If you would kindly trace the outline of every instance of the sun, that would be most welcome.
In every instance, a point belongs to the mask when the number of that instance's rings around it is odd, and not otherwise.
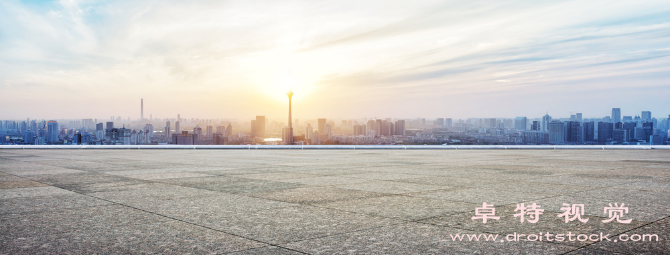
[[[288,68],[282,71],[277,71],[272,74],[268,75],[266,79],[258,81],[256,85],[260,91],[267,96],[276,100],[286,101],[286,94],[289,90],[294,92],[297,98],[308,95],[313,91],[310,85],[314,83],[307,78],[296,74],[294,70]]]

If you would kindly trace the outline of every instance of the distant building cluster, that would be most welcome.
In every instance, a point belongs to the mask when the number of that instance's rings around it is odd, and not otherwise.
[[[264,116],[258,116],[247,122],[228,119],[186,119],[177,114],[177,118],[160,119],[154,118],[133,120],[115,117],[102,121],[92,119],[72,120],[0,120],[0,144],[28,144],[32,145],[67,144],[102,145],[142,145],[175,144],[179,145],[278,144],[314,145],[351,144],[360,145],[427,144],[538,145],[608,145],[612,144],[631,145],[661,145],[668,144],[669,117],[656,119],[649,111],[642,111],[640,115],[622,116],[620,108],[613,108],[611,116],[596,118],[584,118],[580,112],[565,118],[553,118],[547,114],[539,118],[518,117],[514,118],[474,118],[453,120],[449,118],[426,119],[422,118],[408,119],[384,118],[342,119],[337,120],[322,118],[301,121],[295,118],[289,126],[285,121],[270,120]]]

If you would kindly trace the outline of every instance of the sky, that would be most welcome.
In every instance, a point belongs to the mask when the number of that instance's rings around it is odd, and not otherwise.
[[[566,117],[581,111],[585,118],[609,116],[613,107],[622,108],[622,115],[640,115],[640,111],[649,110],[655,118],[666,118],[670,112],[670,4],[666,1],[599,1],[446,1],[442,0],[416,1],[348,1],[180,1],[160,0],[104,1],[33,1],[0,0],[0,119],[44,118],[48,119],[128,117],[140,118],[140,99],[144,99],[145,117],[176,118],[230,118],[251,119],[258,114],[282,119],[288,113],[287,90],[295,92],[292,103],[294,118],[418,118],[497,118],[523,116],[534,118],[548,113],[555,117]]]

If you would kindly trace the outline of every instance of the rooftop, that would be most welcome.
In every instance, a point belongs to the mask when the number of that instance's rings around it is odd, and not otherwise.
[[[668,253],[670,245],[670,150],[65,150],[5,150],[0,151],[0,254],[75,253],[223,253],[246,254],[279,253],[285,254],[380,253],[503,253],[562,254]],[[620,236],[658,234],[658,242],[568,241],[508,241],[508,234],[547,234],[608,234],[613,241]],[[514,214],[519,203],[540,205],[544,210],[537,223],[521,222]],[[566,223],[561,216],[563,203],[584,205],[586,224],[577,220]],[[620,219],[633,219],[630,223],[602,222],[610,218],[603,210],[610,205],[624,203],[629,210]],[[485,203],[494,205],[499,220],[473,220],[476,208]],[[497,241],[453,241],[456,234],[498,234]]]

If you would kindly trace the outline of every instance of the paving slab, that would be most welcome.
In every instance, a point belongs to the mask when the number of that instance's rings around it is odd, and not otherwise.
[[[459,234],[480,234],[475,232],[415,223],[403,223],[344,234],[289,243],[287,246],[293,249],[312,254],[439,254],[466,254],[479,253],[514,254],[561,254],[573,251],[574,247],[543,242],[497,242],[453,241],[450,235]]]
[[[402,196],[383,196],[381,197],[363,198],[351,200],[314,204],[317,206],[347,211],[357,212],[369,215],[403,219],[408,220],[419,220],[453,213],[462,212],[470,210],[477,205],[473,204],[416,197]]]
[[[249,196],[267,199],[287,202],[291,203],[306,204],[324,203],[337,201],[357,199],[362,198],[384,196],[389,194],[345,189],[328,186],[326,187],[306,187],[273,191],[253,193],[246,194]]]
[[[189,254],[457,254],[668,254],[670,204],[670,151],[650,150],[489,150],[452,151],[434,150],[331,150],[325,151],[249,150],[0,150],[0,254],[125,254],[134,253]],[[539,232],[586,234],[603,233],[618,237],[657,234],[659,242],[615,242],[587,240],[574,242],[507,240],[507,236],[513,233],[531,235]],[[537,223],[522,223],[514,216],[517,203],[529,204],[535,202],[545,210]],[[563,203],[586,205],[583,217],[589,219],[588,223],[566,222],[559,216]],[[621,219],[632,219],[631,223],[603,222],[609,216],[602,209],[610,203],[624,203],[628,210]],[[471,220],[483,202],[494,204],[500,220],[483,223]],[[500,239],[485,241],[490,235],[497,235]]]
[[[670,218],[666,218],[630,231],[622,234],[619,238],[619,242],[602,242],[591,245],[589,248],[594,248],[608,251],[609,252],[616,252],[628,254],[667,254],[670,249]],[[649,235],[655,235],[658,237],[651,236]],[[622,240],[629,240],[627,241],[620,241]]]

